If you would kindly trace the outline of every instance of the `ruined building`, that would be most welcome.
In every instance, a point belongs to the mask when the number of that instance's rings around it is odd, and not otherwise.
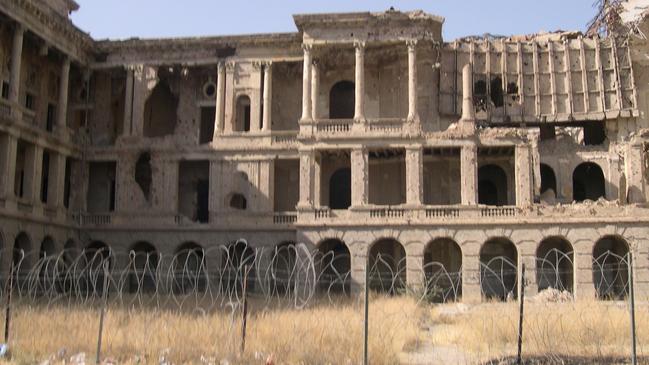
[[[625,278],[627,267],[621,264],[604,274],[600,260],[606,253],[634,255],[637,294],[649,294],[649,223],[647,160],[649,133],[649,43],[636,35],[625,40],[566,32],[504,38],[485,36],[446,41],[442,37],[443,18],[418,11],[295,15],[296,32],[221,37],[96,41],[74,26],[67,16],[78,7],[73,0],[1,0],[0,7],[0,228],[1,266],[5,276],[19,250],[28,262],[63,251],[78,252],[108,248],[122,258],[132,251],[170,255],[182,250],[208,248],[244,239],[252,249],[302,243],[310,249],[350,254],[340,270],[351,270],[351,285],[363,286],[366,261],[386,253],[405,265],[400,273],[409,285],[418,286],[425,278],[425,263],[440,262],[448,272],[461,272],[461,299],[474,302],[489,294],[481,284],[481,266],[498,256],[509,258],[515,271],[527,266],[528,293],[554,285],[534,272],[549,251],[563,253],[568,261],[557,280],[580,300],[605,295],[597,284],[606,274]],[[217,250],[205,260],[219,263]]]

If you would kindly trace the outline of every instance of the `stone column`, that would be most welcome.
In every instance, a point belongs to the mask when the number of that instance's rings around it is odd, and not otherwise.
[[[132,126],[133,104],[134,77],[134,70],[130,67],[126,67],[126,84],[124,108],[124,116],[122,129],[122,133],[124,136],[128,136],[132,135]]]
[[[321,157],[320,153],[317,153],[314,159],[314,178],[313,187],[314,191],[313,195],[314,207],[321,207],[321,195],[322,197],[321,189]]]
[[[0,195],[0,199],[9,200],[13,200],[14,196],[15,172],[16,167],[17,147],[18,140],[13,135],[7,134],[1,135],[0,144]]]
[[[315,171],[314,167],[315,163],[315,151],[311,150],[306,150],[302,151],[299,151],[300,162],[299,194],[298,210],[303,210],[312,209],[314,202],[314,191]]]
[[[416,52],[417,40],[407,40],[408,56],[408,122],[419,122],[418,107],[417,103],[418,99],[417,88],[417,61]]]
[[[355,107],[354,120],[361,121],[365,119],[364,112],[365,78],[364,60],[365,56],[365,42],[354,42],[355,52]]]
[[[418,206],[422,204],[423,188],[423,151],[422,146],[410,146],[406,148],[406,195],[407,199],[406,200],[408,205]]]
[[[264,69],[263,62],[255,61],[252,64],[254,70],[250,76],[250,80],[251,84],[257,86],[250,89],[248,95],[250,98],[250,132],[261,132],[261,125],[263,121],[262,106],[263,100],[263,90],[260,89],[263,78]],[[238,111],[235,111],[235,118]]]
[[[59,153],[51,154],[51,162],[53,162],[50,167],[50,185],[48,193],[48,206],[56,209],[60,211],[64,211],[64,198],[65,180],[66,160],[66,156]]]
[[[319,117],[319,109],[318,104],[319,96],[319,65],[318,60],[314,60],[312,66],[312,78],[311,89],[312,111],[312,119],[316,121]]]
[[[463,146],[461,150],[461,199],[463,205],[476,205],[478,202],[478,192],[477,187],[478,181],[477,164],[478,166],[477,145],[473,144]]]
[[[625,162],[625,172],[627,184],[627,190],[626,195],[628,203],[642,203],[646,201],[644,181],[644,148],[643,144],[639,143],[627,145],[624,162]]]
[[[467,303],[480,303],[482,296],[482,292],[480,280],[480,256],[479,254],[481,245],[479,242],[471,241],[463,245],[462,249],[463,253],[462,268],[462,302]]]
[[[13,103],[12,108],[12,115],[17,118],[21,118],[22,114],[20,108],[15,107],[19,104],[21,76],[22,57],[24,34],[24,27],[20,24],[16,24],[13,35],[13,39],[10,69],[9,92],[9,101]]]
[[[311,82],[312,52],[312,45],[303,44],[303,48],[304,52],[303,73],[303,84],[302,107],[302,112],[301,121],[307,121],[312,119],[311,89]]]
[[[352,150],[350,159],[351,165],[352,199],[351,203],[352,207],[360,207],[368,204],[369,190],[369,158],[368,151],[364,148],[357,148]]]
[[[475,109],[473,103],[473,73],[471,64],[468,64],[463,67],[462,73],[463,89],[463,93],[462,114],[460,122],[460,128],[466,133],[472,134],[475,133]]]
[[[236,108],[234,88],[234,84],[236,68],[236,63],[232,61],[225,63],[226,68],[225,87],[224,119],[224,133],[231,133],[235,130],[234,126],[236,122],[236,114],[235,110]]]
[[[215,117],[214,140],[220,134],[224,132],[224,122],[225,100],[225,82],[226,76],[225,69],[225,65],[223,62],[219,62],[217,68],[218,66],[217,75],[217,83]]]
[[[261,130],[265,132],[271,130],[272,104],[272,62],[267,62],[264,67],[264,79],[263,102],[263,115],[262,126]]]
[[[25,178],[24,182],[25,186],[25,199],[26,201],[35,205],[40,205],[41,169],[42,169],[43,153],[43,148],[38,145],[33,145],[28,148],[27,156],[25,160]]]
[[[132,109],[131,136],[143,137],[144,133],[144,115],[146,99],[148,92],[148,83],[156,79],[156,70],[150,67],[142,65],[135,66],[133,73],[134,75],[134,80]]]
[[[525,207],[531,205],[533,202],[533,186],[531,157],[530,146],[521,144],[516,146],[515,151],[515,175],[516,197],[516,205],[520,207]]]
[[[59,96],[58,103],[56,124],[56,128],[62,131],[65,130],[67,123],[68,99],[69,83],[70,67],[71,61],[66,55],[61,67],[61,71],[59,87]]]

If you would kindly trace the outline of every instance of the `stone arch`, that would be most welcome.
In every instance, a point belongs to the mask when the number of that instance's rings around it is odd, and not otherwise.
[[[460,246],[451,238],[438,238],[429,242],[424,249],[423,265],[426,283],[426,289],[429,299],[436,302],[454,301],[461,297],[462,283],[462,251]]]
[[[541,241],[536,251],[536,280],[539,291],[550,288],[562,291],[573,292],[574,280],[574,252],[571,243],[565,238],[558,236],[550,236]]]
[[[173,291],[177,293],[200,292],[205,291],[208,282],[205,258],[205,252],[202,246],[194,242],[185,242],[176,249],[173,259],[172,264],[174,283]]]
[[[331,176],[329,182],[329,207],[332,209],[348,209],[351,205],[351,169],[346,167],[336,170]]]
[[[247,200],[244,194],[236,192],[233,192],[228,195],[227,199],[228,205],[231,209],[240,210],[247,210],[248,206]]]
[[[488,240],[483,244],[480,250],[480,267],[481,289],[483,297],[490,299],[494,299],[507,300],[508,298],[517,296],[518,260],[518,254],[516,246],[507,238],[503,237],[496,237]]]
[[[593,250],[593,284],[594,282],[597,297],[601,299],[623,299],[628,293],[628,261],[630,253],[630,248],[626,240],[619,236],[615,235],[607,235],[599,239],[595,244]]]
[[[233,130],[236,132],[249,132],[251,128],[251,98],[247,95],[243,94],[238,96],[236,102],[235,117],[235,121]]]
[[[606,198],[605,183],[605,178],[601,167],[595,163],[591,162],[584,162],[576,167],[573,172],[572,178],[573,180],[573,201],[580,202],[586,200],[597,200],[600,198]]]
[[[542,163],[540,165],[541,184],[540,193],[543,194],[551,190],[554,194],[555,199],[558,191],[557,186],[556,175],[552,167],[546,164]]]
[[[223,269],[222,284],[228,291],[233,292],[238,295],[242,293],[244,278],[247,271],[248,276],[247,288],[254,291],[255,285],[255,270],[256,252],[245,240],[241,239],[228,244],[222,258],[222,265]]]
[[[78,251],[77,242],[73,239],[68,239],[64,245],[63,252],[63,261],[66,267],[70,267],[77,258],[79,254]]]
[[[16,237],[14,243],[12,254],[13,259],[12,260],[14,280],[15,284],[19,286],[23,282],[27,279],[28,274],[31,269],[31,264],[32,244],[29,235],[25,232],[20,232]]]
[[[175,130],[177,121],[178,97],[172,91],[167,80],[161,79],[156,85],[147,99],[144,108],[143,133],[145,137],[161,137],[173,134]]]
[[[479,204],[499,206],[508,205],[508,186],[507,175],[503,168],[494,164],[488,164],[478,168],[478,192]]]
[[[157,287],[157,271],[160,260],[160,255],[153,244],[143,241],[139,241],[131,246],[129,253],[130,262],[129,263],[128,289],[130,293],[148,293],[155,292]]]
[[[319,282],[319,287],[322,292],[341,292],[350,293],[351,271],[351,254],[349,249],[343,240],[335,238],[321,240],[317,245],[318,258],[316,261],[316,267],[318,268]]]
[[[82,257],[85,265],[81,266],[83,280],[79,282],[80,286],[80,290],[88,292],[97,295],[102,295],[105,289],[105,269],[110,270],[113,263],[113,255],[112,251],[108,245],[101,241],[94,241],[86,246],[82,253]]]
[[[52,257],[52,256],[56,255],[56,245],[54,241],[51,236],[46,236],[41,243],[39,253],[39,259]]]
[[[345,80],[335,83],[331,88],[329,94],[329,119],[350,119],[354,118],[355,110],[355,86],[354,82]]]
[[[289,241],[284,241],[275,246],[273,253],[271,269],[272,285],[271,292],[279,294],[289,292],[295,285],[297,277],[297,252],[295,242]]]
[[[381,292],[385,292],[393,295],[400,293],[405,289],[406,283],[406,252],[404,247],[398,240],[391,238],[381,238],[374,242],[369,249],[369,260],[370,280],[369,284],[371,289]]]

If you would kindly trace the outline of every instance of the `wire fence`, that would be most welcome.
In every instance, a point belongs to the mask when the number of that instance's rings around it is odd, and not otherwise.
[[[304,245],[285,244],[273,249],[253,248],[243,241],[206,250],[192,245],[166,257],[145,246],[121,258],[107,247],[91,247],[77,254],[67,250],[55,255],[26,256],[21,250],[14,253],[10,272],[5,273],[2,300],[5,305],[5,339],[17,359],[69,359],[70,352],[92,353],[92,343],[97,341],[96,353],[116,362],[152,362],[259,363],[368,363],[492,363],[517,361],[517,345],[521,343],[523,361],[574,363],[629,361],[632,345],[637,344],[641,361],[649,343],[641,341],[649,335],[649,314],[645,302],[633,307],[628,299],[633,291],[629,255],[606,251],[592,259],[593,290],[598,301],[574,301],[576,271],[572,252],[553,248],[536,258],[534,268],[519,267],[516,258],[510,255],[481,257],[477,280],[483,304],[463,304],[464,279],[462,266],[454,256],[440,261],[427,260],[416,272],[406,266],[405,254],[369,251],[368,266],[369,309],[367,324],[364,315],[363,283],[352,280],[352,260],[348,253],[334,246],[330,251],[312,251]],[[525,310],[515,302],[527,285],[537,286],[539,293],[527,298]],[[415,285],[405,279],[413,274],[422,279]],[[640,330],[636,332],[631,313],[637,316]],[[364,359],[363,349],[366,339],[370,359]],[[79,333],[63,340],[60,334]],[[367,336],[363,334],[364,325],[369,324]],[[529,279],[521,280],[523,271]]]

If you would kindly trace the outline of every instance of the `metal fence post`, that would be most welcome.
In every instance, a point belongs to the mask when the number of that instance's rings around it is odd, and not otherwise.
[[[519,317],[518,340],[517,363],[518,365],[522,365],[522,344],[523,332],[524,310],[525,284],[525,265],[523,262],[522,266],[521,279],[521,286],[520,284],[521,289],[519,301],[520,303]]]
[[[248,308],[247,307],[247,286],[249,266],[245,264],[244,268],[243,287],[243,294],[242,292],[243,297],[242,320],[242,326],[241,330],[242,330],[241,354],[243,354],[245,350],[246,337],[247,315]]]
[[[103,285],[102,302],[100,312],[100,320],[99,324],[98,337],[96,359],[96,364],[100,364],[101,358],[101,352],[103,332],[104,323],[107,304],[108,282],[109,268],[108,270],[109,261],[105,259],[103,266],[104,277],[103,280]]]
[[[14,268],[14,264],[12,260],[9,274],[7,292],[5,315],[4,341],[7,345],[9,342],[10,331],[11,313],[11,305],[13,288]]]
[[[629,251],[628,258],[628,271],[629,293],[630,319],[631,330],[632,350],[632,364],[637,365],[637,351],[636,346],[637,342],[636,335],[635,310],[634,287],[633,270],[633,266],[632,255]]]
[[[369,254],[366,259],[366,265],[364,295],[364,351],[363,364],[368,365],[369,361],[368,356],[368,352],[369,320],[369,285],[370,275]]]

